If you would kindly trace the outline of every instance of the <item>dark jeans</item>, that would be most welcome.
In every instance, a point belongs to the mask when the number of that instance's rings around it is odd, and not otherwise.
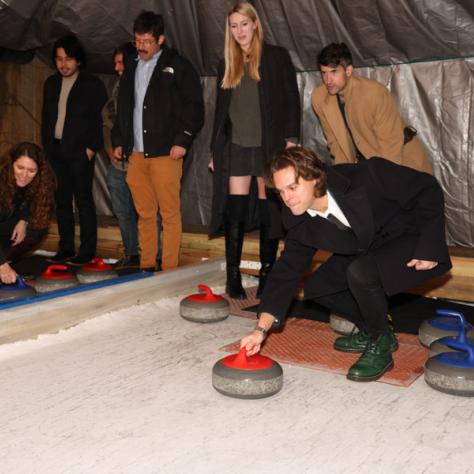
[[[133,201],[126,179],[126,171],[118,169],[111,165],[108,169],[107,176],[107,186],[110,194],[113,211],[118,221],[124,248],[124,252],[126,256],[134,256],[139,255],[139,251],[137,221],[138,217],[134,205]],[[157,216],[157,225],[158,247],[157,259],[161,259],[161,218],[159,214]]]
[[[113,166],[109,166],[107,173],[107,186],[111,197],[112,209],[118,221],[124,248],[125,255],[130,256],[135,256],[139,254],[138,245],[137,214],[135,209],[130,191],[126,182],[126,171],[119,170]]]
[[[321,297],[315,298],[314,301],[341,314],[346,316],[350,319],[361,329],[374,336],[387,332],[389,328],[387,317],[388,311],[388,301],[381,282],[375,258],[367,255],[354,260],[349,266],[346,273],[349,289],[338,293]]]
[[[95,256],[97,239],[97,222],[95,205],[92,192],[95,159],[89,160],[84,149],[73,155],[65,156],[60,150],[60,146],[56,145],[51,162],[57,178],[57,189],[55,194],[57,223],[60,237],[59,250],[74,252],[74,235],[75,227],[73,205],[73,199],[78,211],[80,231],[80,244],[79,255],[91,258]]]

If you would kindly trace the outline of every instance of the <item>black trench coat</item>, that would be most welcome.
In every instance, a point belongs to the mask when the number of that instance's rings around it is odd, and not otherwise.
[[[285,205],[281,214],[282,224],[288,231],[285,241],[285,248],[268,277],[259,308],[259,312],[268,312],[277,318],[276,326],[283,324],[287,311],[300,280],[309,269],[315,252],[320,249],[332,252],[332,256],[305,281],[305,299],[311,299],[340,292],[348,289],[346,271],[350,263],[359,256],[369,254],[375,257],[386,295],[392,295],[411,288],[446,272],[452,267],[445,238],[444,199],[441,187],[433,176],[391,162],[381,158],[372,158],[357,164],[344,164],[327,167],[328,187],[350,224],[352,229],[341,230],[334,224],[319,216],[312,217],[307,213],[295,217]],[[413,258],[439,262],[433,270],[418,271],[405,265]]]
[[[262,118],[262,145],[266,162],[270,161],[274,152],[285,147],[285,139],[294,137],[299,139],[300,129],[300,101],[295,70],[288,52],[282,47],[264,44],[260,66],[260,72],[261,80],[258,85]],[[228,113],[231,100],[232,89],[222,89],[220,85],[225,71],[225,64],[223,60],[219,64],[217,80],[217,95],[211,146],[211,151],[214,162],[212,211],[209,232],[210,238],[222,234],[224,214],[227,199],[229,174],[229,150],[231,135],[231,128]],[[251,210],[247,229],[254,227],[257,221],[255,214],[252,210],[256,210],[256,206],[250,206]]]

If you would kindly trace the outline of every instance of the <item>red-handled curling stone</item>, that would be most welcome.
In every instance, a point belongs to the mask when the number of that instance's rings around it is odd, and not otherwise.
[[[68,267],[65,265],[54,264],[47,267],[47,268],[34,282],[34,286],[37,292],[41,293],[77,286],[78,284],[77,277],[68,271]]]
[[[0,284],[0,301],[4,301],[9,300],[21,298],[32,295],[36,293],[35,289],[25,283],[24,279],[20,276],[17,276],[15,283],[11,284]]]
[[[212,370],[212,382],[213,386],[216,390],[224,395],[236,398],[255,399],[267,397],[276,393],[282,388],[283,382],[283,374],[282,367],[275,361],[267,357],[257,354],[250,356],[246,356],[246,349],[244,346],[238,354],[230,355],[219,360],[214,366]]]
[[[96,257],[88,263],[82,266],[82,268],[78,270],[76,276],[80,283],[90,283],[105,280],[116,278],[118,277],[118,273],[114,270],[113,266],[105,263],[102,258]]]
[[[190,321],[203,323],[216,322],[223,320],[229,316],[229,304],[227,300],[219,295],[215,295],[208,286],[200,284],[198,287],[201,292],[196,294],[192,294],[181,300],[180,305],[180,315],[185,319]]]

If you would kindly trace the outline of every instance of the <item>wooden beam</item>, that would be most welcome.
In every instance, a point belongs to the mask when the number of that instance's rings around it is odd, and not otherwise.
[[[410,291],[414,293],[427,296],[474,302],[474,249],[468,249],[456,247],[451,247],[450,252],[454,268],[448,273]],[[213,239],[209,239],[206,234],[199,233],[183,233],[180,257],[180,265],[186,265],[199,262],[207,258],[222,257],[225,253],[225,243],[223,237]],[[119,230],[117,224],[105,224],[98,228],[98,254],[104,257],[118,258],[124,253]],[[254,232],[246,235],[243,248],[242,259],[254,262],[259,262],[259,244],[258,233]],[[53,224],[47,239],[42,247],[48,250],[56,250],[58,239],[57,226]],[[316,255],[313,264],[315,268],[326,260],[331,254],[319,251]],[[252,274],[256,274],[257,270],[247,270],[242,271]],[[284,245],[280,243],[280,251]],[[75,234],[79,235],[78,227]]]

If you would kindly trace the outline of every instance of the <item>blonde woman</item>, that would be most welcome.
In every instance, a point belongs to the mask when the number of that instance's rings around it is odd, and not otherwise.
[[[274,264],[279,240],[270,238],[270,212],[263,179],[263,170],[275,151],[297,144],[299,140],[300,122],[300,103],[295,70],[288,53],[284,48],[264,43],[261,22],[255,9],[249,2],[239,2],[227,13],[224,58],[218,67],[216,106],[211,148],[213,158],[209,164],[214,180],[212,214],[209,233],[211,238],[224,233],[226,246],[227,280],[226,291],[233,298],[242,299],[247,297],[242,286],[239,268],[243,243],[244,231],[260,225],[260,258],[262,266],[260,272],[258,296],[262,293],[266,277]]]

